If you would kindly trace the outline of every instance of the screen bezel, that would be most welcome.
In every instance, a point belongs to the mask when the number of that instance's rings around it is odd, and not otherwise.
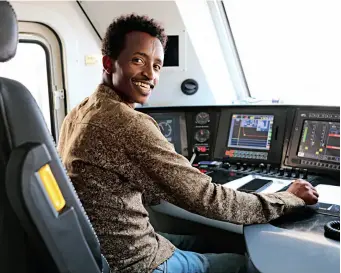
[[[297,168],[302,168],[310,170],[317,170],[321,171],[325,170],[329,172],[338,172],[340,169],[333,169],[328,167],[302,164],[301,161],[305,160],[318,163],[322,163],[336,165],[340,165],[336,162],[334,162],[318,159],[303,158],[298,156],[298,151],[303,129],[303,125],[306,120],[328,122],[340,122],[340,119],[335,117],[335,115],[340,115],[340,109],[336,108],[329,109],[326,111],[321,110],[321,108],[316,108],[302,109],[298,108],[296,112],[295,119],[294,121],[287,153],[285,158],[284,165]],[[328,118],[322,117],[320,118],[315,116],[311,117],[310,114],[324,114],[333,115],[333,117]]]
[[[152,112],[147,114],[152,117],[157,123],[159,119],[165,120],[169,120],[172,119],[173,121],[173,129],[177,130],[173,133],[174,141],[174,147],[177,153],[179,153],[185,156],[188,156],[188,151],[187,130],[185,113],[173,112],[175,113],[163,113]]]
[[[339,123],[340,125],[340,122],[336,121],[324,120],[308,119],[304,119],[302,123],[302,124],[299,141],[297,147],[296,155],[299,159],[304,160],[314,160],[321,161],[325,162],[329,164],[338,164],[341,162],[333,161],[326,160],[313,158],[309,157],[301,156],[297,155],[299,154],[299,148],[301,143],[303,132],[305,122],[310,122],[308,121],[316,122]]]
[[[231,136],[233,133],[232,128],[233,116],[236,115],[241,115],[239,114],[232,114],[231,117],[230,123],[230,127],[228,136],[226,146],[227,148],[238,149],[247,149],[247,150],[251,149],[257,151],[262,151],[266,152],[270,151],[271,147],[271,142],[273,141],[270,141],[270,147],[269,149],[263,148],[257,148],[243,147],[239,147],[231,146],[230,142],[231,138]],[[273,133],[273,128],[274,120],[275,118],[273,114],[269,115],[267,115],[251,114],[254,116],[265,116],[272,117],[273,124],[272,125],[272,131]],[[272,135],[271,138],[272,140]],[[248,115],[250,115],[249,113]],[[268,133],[269,135],[269,132]],[[268,138],[268,135],[267,136]]]
[[[233,163],[242,161],[246,163],[250,162],[259,163],[280,164],[282,156],[282,152],[284,141],[285,130],[287,113],[287,109],[284,107],[263,106],[260,108],[256,106],[249,106],[246,108],[240,107],[231,107],[228,109],[222,109],[221,116],[219,122],[217,140],[214,155],[214,159],[217,160],[228,161]],[[230,148],[227,146],[233,114],[262,115],[273,115],[274,119],[270,146],[270,150],[249,149],[243,148]],[[226,158],[225,151],[228,149],[235,149],[247,151],[264,152],[268,153],[268,158],[266,159],[230,158]]]

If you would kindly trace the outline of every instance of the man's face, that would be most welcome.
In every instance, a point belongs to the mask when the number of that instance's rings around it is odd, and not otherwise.
[[[162,65],[163,65],[164,53],[162,45],[159,39],[143,32],[135,32],[127,33],[125,40],[125,45],[117,59],[112,62],[112,81],[114,89],[118,92],[130,103],[135,103],[144,104],[148,99],[153,89],[158,82]]]

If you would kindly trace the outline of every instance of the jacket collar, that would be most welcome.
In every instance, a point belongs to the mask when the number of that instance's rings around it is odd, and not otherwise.
[[[96,90],[97,93],[100,93],[109,95],[110,97],[111,98],[119,102],[121,102],[134,109],[136,107],[132,107],[132,105],[128,103],[124,100],[122,98],[117,92],[110,87],[106,85],[102,84],[99,84]]]

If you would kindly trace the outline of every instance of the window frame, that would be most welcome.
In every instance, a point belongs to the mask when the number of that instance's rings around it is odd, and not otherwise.
[[[35,44],[39,46],[44,50],[46,63],[45,61],[45,63],[47,74],[48,97],[49,101],[50,111],[50,116],[49,114],[51,125],[51,133],[55,140],[56,135],[55,120],[53,110],[53,96],[52,79],[50,66],[51,62],[50,57],[49,50],[46,45],[42,42],[38,40],[34,39],[25,39],[19,38],[19,43],[26,44]]]
[[[67,112],[66,105],[65,79],[64,76],[63,57],[62,44],[57,34],[49,27],[41,23],[23,21],[19,21],[19,43],[30,43],[37,44],[43,48],[46,57],[46,61],[48,93],[50,108],[51,133],[56,143],[58,142],[60,128]]]
[[[248,84],[241,61],[230,24],[225,6],[224,1],[220,0],[207,1],[208,8],[209,7],[216,30],[219,36],[219,41],[225,58],[225,62],[227,63],[232,81],[234,86],[237,97],[240,100],[246,99],[251,97],[251,95]]]

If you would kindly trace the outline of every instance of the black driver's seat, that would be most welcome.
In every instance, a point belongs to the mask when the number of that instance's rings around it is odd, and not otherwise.
[[[108,265],[100,251],[100,244],[58,156],[50,133],[46,125],[42,114],[31,94],[22,84],[16,81],[0,77],[0,272],[9,273],[60,273],[110,272]],[[15,13],[8,2],[0,1],[0,62],[5,62],[9,60],[15,55],[18,41],[18,25]]]

